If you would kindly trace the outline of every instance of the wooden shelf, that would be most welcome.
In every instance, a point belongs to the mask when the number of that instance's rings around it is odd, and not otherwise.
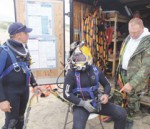
[[[117,19],[117,22],[126,23],[128,22],[128,20],[122,19]],[[111,21],[112,21],[112,22],[116,20],[115,18],[110,18],[105,20],[106,22]]]
[[[119,57],[118,57],[115,59],[110,57],[109,56],[108,61],[113,62],[114,61],[118,61],[119,59]]]
[[[113,55],[111,55],[108,59],[109,62],[112,62],[112,72],[111,70],[112,77],[114,77],[116,70],[117,62],[119,59],[117,52],[117,44],[121,42],[126,38],[122,36],[121,37],[117,37],[117,28],[119,23],[127,23],[129,19],[124,16],[123,16],[117,11],[105,11],[103,12],[105,19],[106,23],[108,22],[108,24],[111,24],[109,22],[112,22],[114,30],[113,41],[112,39],[113,45]]]
[[[112,41],[115,42],[116,39],[117,42],[122,41],[126,38],[121,37],[114,39],[113,37]]]
[[[120,14],[118,11],[114,10],[112,11],[103,11],[104,18],[105,16],[106,18],[105,22],[106,21],[116,21],[117,20],[117,22],[127,23],[129,20],[128,18]],[[118,19],[116,19],[116,18],[117,18]]]
[[[123,41],[125,38],[126,37],[122,38],[124,37],[121,37],[117,38],[117,41]]]
[[[140,96],[140,103],[143,105],[149,106],[150,108],[150,97],[146,96],[142,96],[141,98]]]

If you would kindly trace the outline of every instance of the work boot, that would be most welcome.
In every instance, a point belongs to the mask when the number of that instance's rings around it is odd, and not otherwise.
[[[8,124],[8,129],[15,129],[16,123],[17,125],[18,120],[14,119],[11,119]]]
[[[24,116],[19,116],[18,122],[17,123],[15,127],[17,127],[14,129],[22,129],[23,128],[24,120]]]

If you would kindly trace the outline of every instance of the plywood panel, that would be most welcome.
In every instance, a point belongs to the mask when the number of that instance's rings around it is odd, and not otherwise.
[[[56,52],[57,54],[57,67],[54,69],[39,69],[33,70],[33,73],[37,80],[39,84],[44,83],[44,84],[55,83],[56,81],[56,79],[61,72],[64,68],[64,36],[64,32],[63,9],[63,0],[34,0],[32,1],[39,2],[50,2],[52,4],[54,20],[54,35],[56,36],[57,48]],[[24,23],[26,23],[27,18],[26,17],[26,7],[25,0],[16,0],[16,5],[17,21]],[[62,74],[61,78],[62,82],[64,76]]]
[[[84,22],[84,18],[91,12],[92,12],[93,8],[92,6],[87,4],[76,1],[74,1],[73,9],[74,15],[73,13],[74,25],[73,24],[74,31],[74,41],[80,41],[84,40],[83,31]]]
[[[25,8],[25,0],[15,0],[16,6],[15,4],[16,8],[16,17],[18,22],[21,22],[25,24],[26,17],[25,19],[26,15]]]

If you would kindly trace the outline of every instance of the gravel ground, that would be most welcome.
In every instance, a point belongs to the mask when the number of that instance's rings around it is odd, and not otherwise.
[[[64,124],[67,110],[68,106],[67,104],[61,101],[51,94],[50,95],[50,96],[43,98],[38,97],[40,98],[39,99],[37,103],[36,100],[32,106],[29,118],[28,126],[27,129],[64,129]],[[149,116],[146,116],[142,115],[136,118],[135,122],[134,120],[134,125],[133,129],[150,129],[150,113]],[[97,116],[95,118],[88,120],[86,129],[102,129],[100,122]],[[113,129],[113,122],[106,123],[102,122],[104,129]],[[4,114],[1,110],[0,113],[0,129],[4,123]],[[72,129],[72,122],[68,123],[70,124],[67,124],[66,129]],[[72,121],[72,115],[70,112],[68,120],[70,121]]]

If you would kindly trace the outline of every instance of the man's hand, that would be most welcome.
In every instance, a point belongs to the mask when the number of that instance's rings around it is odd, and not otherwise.
[[[79,104],[77,105],[80,106],[84,107],[87,111],[92,112],[96,111],[96,110],[91,104],[92,100],[87,100],[85,101],[81,99]]]
[[[124,91],[125,92],[130,93],[132,89],[132,86],[128,83],[126,83],[122,89],[121,88],[120,92]]]
[[[33,89],[34,93],[38,94],[41,93],[41,86],[35,86]]]
[[[99,98],[102,104],[106,104],[108,102],[109,98],[110,97],[106,94],[104,94]]]
[[[11,108],[12,108],[10,105],[9,101],[3,101],[1,102],[0,103],[0,109],[5,112],[11,112]]]

